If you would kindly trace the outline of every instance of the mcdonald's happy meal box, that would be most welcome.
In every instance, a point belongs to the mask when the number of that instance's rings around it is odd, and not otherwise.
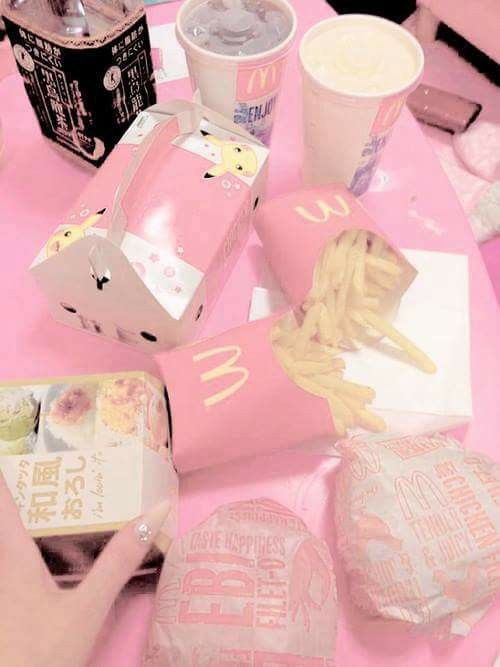
[[[51,312],[55,319],[67,325],[129,344],[145,351],[154,353],[190,340],[202,325],[246,242],[254,209],[262,198],[267,172],[268,149],[253,137],[215,112],[190,102],[173,101],[153,106],[139,115],[63,222],[46,242],[31,266],[32,273],[49,301]]]

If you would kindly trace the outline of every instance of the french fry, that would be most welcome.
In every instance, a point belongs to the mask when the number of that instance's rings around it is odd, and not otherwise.
[[[408,354],[422,371],[429,373],[435,373],[437,369],[433,361],[421,350],[406,337],[385,320],[381,317],[369,310],[364,310],[361,314],[365,321],[376,330],[391,340]]]
[[[375,392],[372,388],[354,383],[328,375],[323,375],[321,376],[317,376],[313,379],[322,386],[329,388],[334,389],[346,396],[350,396],[364,402],[372,401],[375,397]]]
[[[367,254],[366,257],[366,264],[367,266],[380,271],[389,275],[397,277],[401,275],[402,271],[400,267],[394,262],[389,260]]]
[[[314,395],[324,398],[328,399],[332,391],[327,387],[322,386],[313,380],[309,378],[304,377],[300,375],[294,375],[294,380],[297,385],[304,390]]]
[[[283,335],[282,332],[281,328],[276,325],[272,327],[271,332],[271,340],[272,342],[276,342]]]
[[[321,307],[319,312],[318,323],[318,334],[320,342],[324,344],[328,344],[332,341],[333,329],[329,313],[326,306],[321,302]]]
[[[362,298],[362,305],[366,308],[374,310],[378,310],[380,307],[380,299],[376,297],[369,297],[367,296]]]
[[[336,435],[343,437],[349,428],[358,426],[374,432],[383,431],[386,427],[383,420],[366,407],[376,396],[372,388],[344,380],[343,375],[346,365],[338,346],[356,349],[358,341],[371,345],[382,336],[389,338],[410,357],[419,368],[429,373],[435,372],[436,367],[426,354],[405,337],[380,315],[383,301],[396,286],[403,270],[398,257],[379,236],[365,231],[350,229],[326,243],[315,265],[312,288],[301,306],[304,315],[301,323],[289,315],[281,327],[281,320],[271,331],[272,345],[280,364],[296,385],[305,391],[327,401]]]
[[[380,256],[384,249],[385,244],[382,238],[377,235],[370,234],[371,245],[370,250],[370,254],[376,257]]]
[[[291,354],[284,348],[279,346],[275,346],[274,351],[280,362],[284,366],[288,369],[293,368],[295,362]]]
[[[346,262],[346,267],[344,276],[344,280],[339,289],[338,292],[336,304],[336,309],[334,315],[334,323],[336,327],[341,323],[344,316],[348,295],[354,271],[355,254],[351,248],[348,254]]]
[[[386,429],[386,425],[383,419],[365,409],[357,411],[356,416],[357,420],[360,426],[370,431],[378,432],[382,432]]]
[[[347,394],[342,394],[342,399],[343,403],[349,407],[351,411],[354,415],[360,410],[364,409],[364,404],[362,400]]]
[[[331,409],[334,414],[340,418],[344,422],[346,426],[352,426],[354,422],[353,418],[354,416],[349,408],[342,402],[341,398],[337,397],[335,394],[331,393],[328,397],[328,402]]]
[[[306,313],[301,328],[300,326],[295,345],[295,354],[302,357],[305,353],[309,342],[312,337],[316,335],[317,331],[319,314],[322,305],[318,302],[313,305]]]
[[[366,271],[367,275],[377,284],[384,289],[389,290],[395,288],[396,282],[393,277],[386,274],[372,267],[367,266]]]
[[[337,289],[344,282],[347,263],[347,258],[352,246],[356,239],[357,234],[357,230],[349,230],[334,241],[337,245],[336,261],[339,263],[335,273],[331,276],[331,284],[333,289]]]
[[[345,370],[346,365],[344,360],[341,358],[334,358],[332,361],[332,365],[335,370],[339,370],[341,371]]]
[[[355,261],[353,276],[353,287],[356,293],[360,295],[364,294],[366,250],[367,246],[367,232],[359,231],[354,247]]]
[[[347,433],[345,425],[342,419],[341,419],[335,415],[332,411],[331,407],[330,405],[330,409],[333,425],[334,425],[334,429],[337,435],[342,438],[345,437],[346,433]]]
[[[318,373],[327,373],[333,369],[332,360],[325,361],[307,360],[300,361],[292,360],[291,368],[293,368],[293,371],[302,375],[314,375]]]
[[[366,286],[366,295],[369,297],[382,297],[386,294],[383,288],[373,283],[368,283]]]

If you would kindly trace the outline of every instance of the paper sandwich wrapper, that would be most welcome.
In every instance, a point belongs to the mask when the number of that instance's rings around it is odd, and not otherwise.
[[[354,448],[351,442],[339,442],[336,447],[343,457],[335,480],[335,521],[337,549],[347,576],[350,598],[366,615],[402,622],[408,626],[444,638],[454,635],[466,635],[488,609],[500,590],[500,465],[481,453],[464,449],[458,441],[440,434],[429,436],[408,436],[397,438],[358,439]]]
[[[110,538],[125,523],[141,515],[168,496],[173,503],[163,530],[165,534],[176,535],[178,483],[168,444],[168,419],[163,385],[159,380],[142,371],[97,375],[72,376],[0,383],[0,393],[22,389],[39,402],[40,411],[38,423],[24,454],[0,456],[0,469],[17,504],[25,527],[37,542],[52,574],[62,582],[71,583],[81,578]],[[138,573],[143,574],[155,572],[161,555],[157,548],[151,551]],[[69,419],[76,400],[71,392],[83,392],[87,398],[84,415]],[[68,410],[67,423],[54,420],[56,405]]]
[[[266,179],[268,150],[253,137],[215,112],[190,102],[172,101],[152,106],[138,116],[105,163],[32,263],[31,271],[48,300],[51,313],[59,321],[75,328],[123,342],[147,352],[154,353],[190,340],[202,327],[238,257],[247,239],[254,210],[262,199]]]
[[[231,503],[218,508],[210,517],[177,540],[167,554],[158,587],[144,662],[149,667],[224,667],[334,667],[337,618],[336,584],[332,560],[326,543],[312,535],[301,519],[289,509],[269,499],[258,499]]]

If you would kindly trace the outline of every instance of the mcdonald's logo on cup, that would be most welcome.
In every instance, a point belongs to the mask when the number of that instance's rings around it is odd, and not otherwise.
[[[394,125],[400,114],[405,102],[406,96],[401,96],[388,98],[382,101],[375,118],[373,126],[371,130],[371,136],[386,132],[388,130]]]
[[[199,362],[214,356],[225,355],[224,360],[212,369],[201,373],[201,380],[203,383],[211,381],[215,381],[225,376],[238,376],[233,382],[224,388],[220,389],[203,400],[205,406],[210,407],[228,398],[240,389],[247,382],[250,373],[246,367],[233,365],[240,357],[242,353],[241,347],[234,345],[228,345],[211,349],[193,356],[193,361]]]
[[[280,84],[285,58],[266,64],[257,65],[251,68],[239,68],[237,78],[237,92],[236,97],[238,101],[247,101],[259,99],[272,93],[276,92]]]

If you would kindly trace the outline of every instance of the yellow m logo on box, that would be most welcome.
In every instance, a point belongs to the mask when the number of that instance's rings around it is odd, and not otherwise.
[[[222,354],[228,355],[224,361],[210,370],[202,373],[200,377],[202,382],[207,382],[225,376],[235,375],[239,378],[224,389],[219,391],[204,399],[204,406],[210,407],[228,398],[240,389],[248,379],[249,375],[248,369],[243,366],[234,366],[235,362],[240,358],[242,351],[240,347],[235,345],[229,345],[211,349],[193,356],[193,361],[197,362]]]
[[[315,204],[318,208],[321,215],[319,216],[316,214],[311,212],[303,206],[299,206],[295,207],[296,213],[309,222],[320,223],[324,223],[328,221],[331,216],[346,217],[350,214],[351,210],[348,204],[341,195],[336,194],[334,197],[336,204],[330,204],[323,200],[316,200]]]

